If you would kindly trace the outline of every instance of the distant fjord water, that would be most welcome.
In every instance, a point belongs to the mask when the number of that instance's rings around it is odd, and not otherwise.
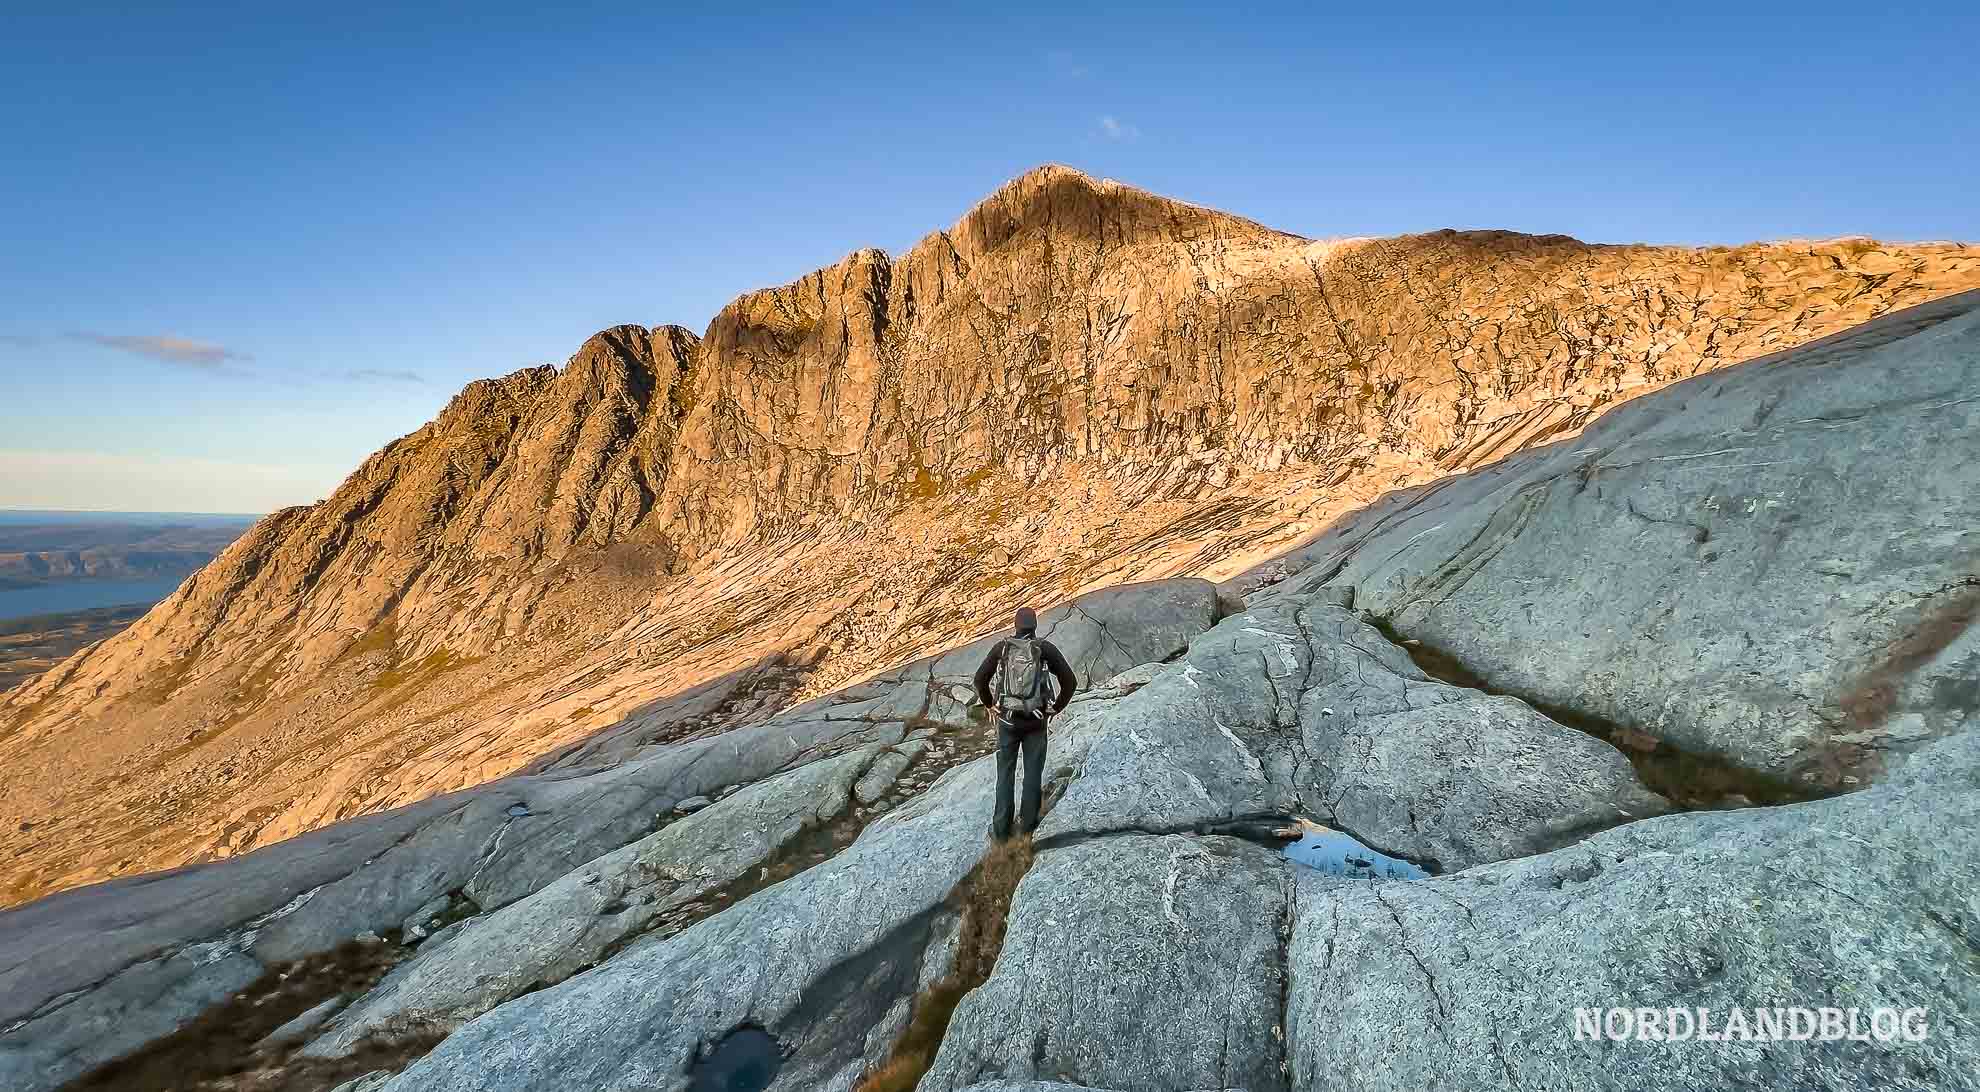
[[[231,538],[254,523],[260,517],[248,514],[0,508],[0,552],[29,551],[47,554],[94,552],[116,548],[155,549],[151,542],[179,549],[192,542],[216,554]],[[0,621],[124,606],[150,606],[172,594],[185,577],[183,572],[150,574],[125,572],[113,575],[58,577],[26,587],[0,587]]]
[[[0,621],[30,616],[63,614],[103,607],[154,604],[171,595],[184,578],[158,578],[138,580],[77,580],[25,588],[0,590]]]

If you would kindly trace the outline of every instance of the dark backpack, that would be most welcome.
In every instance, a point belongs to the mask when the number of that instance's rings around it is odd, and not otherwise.
[[[1050,696],[1041,642],[1036,638],[1008,638],[1003,645],[998,674],[998,705],[1004,714],[1042,715],[1046,711]]]

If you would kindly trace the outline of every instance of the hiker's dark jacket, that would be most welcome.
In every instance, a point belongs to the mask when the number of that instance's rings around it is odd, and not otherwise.
[[[1077,679],[1065,658],[1051,641],[1034,638],[1038,642],[1043,660],[1055,679],[1056,687],[1051,712],[1056,715],[1071,701],[1077,687]],[[1014,638],[1006,638],[993,646],[974,676],[974,688],[979,701],[986,707],[992,706],[996,697],[990,690],[990,685],[1000,665],[1006,641]],[[1034,637],[1029,632],[1017,637]]]

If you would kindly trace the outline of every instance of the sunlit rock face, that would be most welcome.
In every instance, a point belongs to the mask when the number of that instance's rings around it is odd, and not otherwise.
[[[0,900],[12,901],[109,876],[231,855],[321,826],[552,762],[604,734],[632,749],[732,727],[1002,626],[1018,604],[1043,605],[1113,583],[1181,575],[1229,578],[1383,494],[1574,433],[1610,407],[1677,380],[1833,333],[1891,310],[1980,284],[1980,256],[1960,245],[1887,246],[1863,240],[1699,249],[1589,245],[1564,237],[1476,231],[1317,242],[1059,167],[1027,172],[898,257],[872,250],[726,306],[699,336],[679,327],[616,326],[587,340],[562,368],[544,366],[469,385],[431,424],[375,453],[327,500],[272,515],[136,625],[9,694],[0,714]]]

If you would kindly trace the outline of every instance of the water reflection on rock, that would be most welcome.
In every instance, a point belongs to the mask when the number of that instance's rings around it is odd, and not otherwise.
[[[1301,837],[1283,847],[1282,852],[1293,861],[1330,875],[1352,878],[1410,880],[1426,878],[1428,873],[1413,863],[1376,852],[1344,833],[1314,826],[1303,826]]]

